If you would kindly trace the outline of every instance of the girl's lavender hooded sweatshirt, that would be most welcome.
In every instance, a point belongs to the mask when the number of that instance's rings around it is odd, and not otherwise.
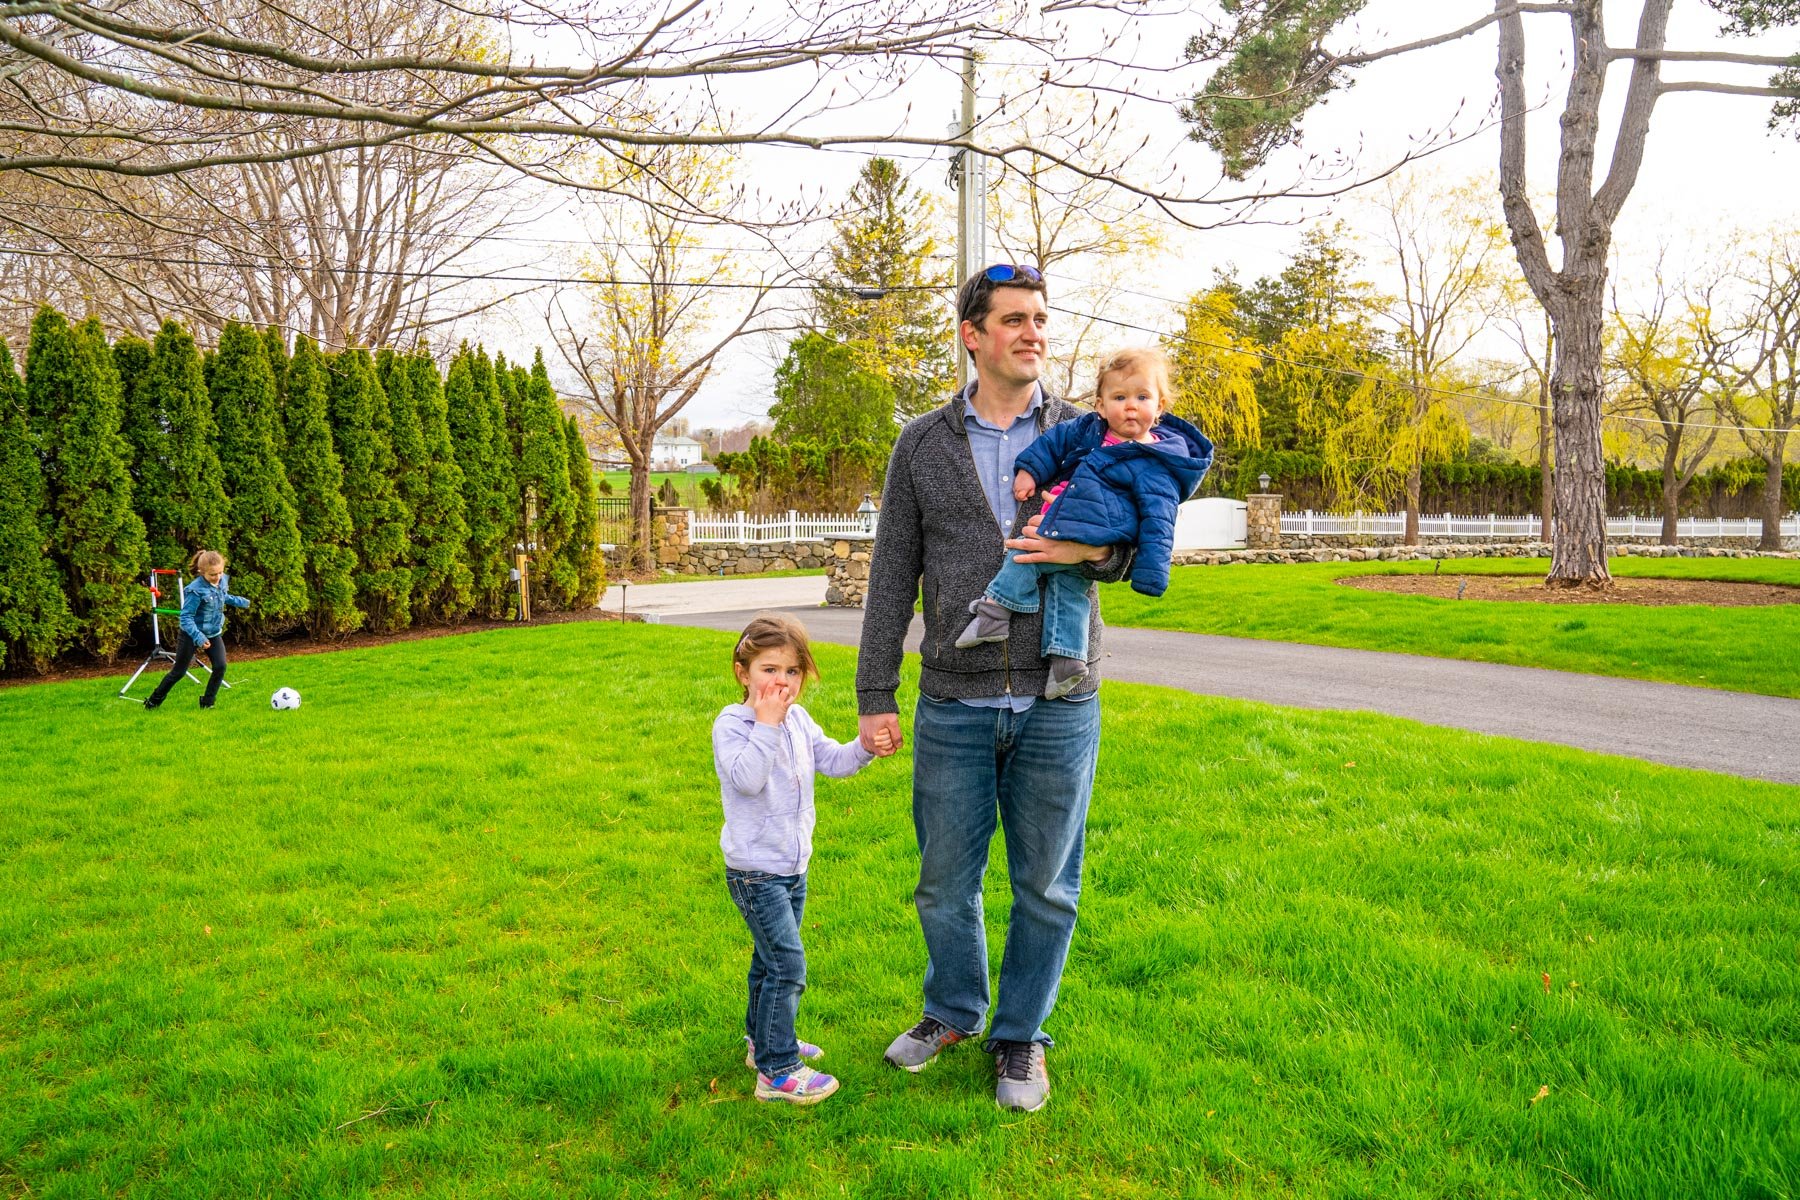
[[[720,782],[725,819],[720,841],[727,867],[786,876],[805,873],[812,850],[812,833],[815,825],[814,771],[833,778],[853,775],[874,759],[857,741],[844,745],[827,738],[802,706],[792,704],[780,726],[760,724],[751,705],[742,703],[726,706],[712,727],[715,765]]]

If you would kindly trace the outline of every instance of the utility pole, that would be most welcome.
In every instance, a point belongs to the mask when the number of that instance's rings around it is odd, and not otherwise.
[[[987,158],[967,149],[958,149],[952,160],[951,175],[958,192],[957,250],[957,286],[986,265],[985,206],[987,190]],[[976,126],[976,58],[973,48],[965,48],[963,55],[961,118],[952,130],[963,142],[971,141]],[[958,331],[953,329],[954,352],[959,390],[968,383],[970,364]]]

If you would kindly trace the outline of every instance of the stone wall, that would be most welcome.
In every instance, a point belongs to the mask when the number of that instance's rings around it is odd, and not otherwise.
[[[1305,535],[1283,534],[1280,543],[1285,548],[1308,549],[1382,548],[1403,546],[1402,535],[1365,534]],[[1473,544],[1488,545],[1546,545],[1527,536],[1496,536],[1479,543],[1473,543],[1467,538],[1455,538],[1439,535],[1421,535],[1420,545],[1428,547],[1455,547]],[[1661,549],[1701,548],[1714,549],[1755,549],[1759,539],[1754,537],[1705,537],[1682,539],[1678,547]],[[1783,540],[1783,550],[1800,550],[1800,539],[1788,538]],[[1632,545],[1656,545],[1652,543],[1628,543]]]
[[[1316,562],[1417,561],[1469,558],[1550,557],[1550,544],[1542,542],[1506,542],[1498,543],[1439,545],[1326,546],[1180,552],[1173,556],[1174,565],[1227,565],[1237,563],[1299,563]],[[1764,552],[1742,547],[1663,546],[1654,544],[1619,544],[1609,548],[1615,557],[1797,558],[1799,551]]]
[[[842,535],[826,543],[830,556],[827,566],[827,582],[826,603],[831,606],[862,607],[866,595],[874,539],[872,534]]]
[[[767,571],[823,568],[828,566],[831,556],[831,542],[827,541],[737,544],[733,543],[693,543],[683,556],[677,570],[686,574],[729,575],[753,574]]]
[[[1249,549],[1260,550],[1277,548],[1282,545],[1282,535],[1280,527],[1281,499],[1280,494],[1251,494],[1246,497],[1246,544]]]

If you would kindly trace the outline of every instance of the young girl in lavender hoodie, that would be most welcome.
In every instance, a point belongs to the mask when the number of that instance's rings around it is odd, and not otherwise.
[[[750,929],[753,942],[745,1026],[748,1065],[756,1069],[755,1099],[804,1105],[820,1102],[838,1089],[838,1081],[806,1064],[824,1056],[819,1046],[796,1039],[795,1022],[799,997],[805,989],[805,955],[800,935],[815,814],[813,798],[814,773],[847,778],[868,764],[874,757],[857,742],[841,744],[826,737],[798,700],[807,676],[818,677],[803,625],[786,614],[762,613],[744,630],[733,652],[734,675],[744,690],[744,702],[726,706],[713,724],[713,746],[725,817],[721,840],[730,895]]]

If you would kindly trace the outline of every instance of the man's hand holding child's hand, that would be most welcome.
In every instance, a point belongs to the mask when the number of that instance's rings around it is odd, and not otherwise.
[[[778,726],[782,723],[794,699],[791,688],[784,682],[773,680],[762,685],[757,691],[751,702],[757,721],[762,724]]]
[[[1012,490],[1015,500],[1022,503],[1030,499],[1036,488],[1036,481],[1029,472],[1021,469],[1016,472]]]

